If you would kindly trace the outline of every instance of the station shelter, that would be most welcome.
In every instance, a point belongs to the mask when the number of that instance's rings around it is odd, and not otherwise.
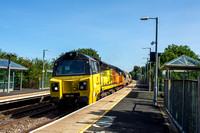
[[[200,70],[200,61],[196,60],[185,55],[181,55],[181,56],[166,63],[161,67],[160,68],[161,71],[164,71],[165,69],[166,73],[166,78],[169,78],[167,79],[171,78],[171,73],[184,73],[186,76],[189,72],[193,71],[197,71]]]
[[[21,91],[22,87],[23,72],[24,70],[28,70],[27,68],[16,63],[11,61],[10,68],[11,72],[10,77],[10,88],[8,88],[8,70],[8,66],[9,60],[7,59],[0,59],[0,92],[6,92],[7,90],[8,89],[10,90],[8,91],[13,91],[15,87],[15,84],[19,84],[18,90],[19,88]],[[16,81],[15,80],[16,75],[15,74],[17,71],[18,73],[21,72],[20,76],[20,80]],[[21,83],[18,83],[19,82]]]
[[[199,122],[200,114],[200,85],[200,75],[199,77],[200,71],[200,61],[189,57],[187,56],[183,55],[166,63],[159,69],[164,72],[166,72],[165,78],[163,79],[164,97],[164,105],[170,115],[170,116],[178,128],[179,128],[180,132],[196,132],[200,131],[200,120]]]

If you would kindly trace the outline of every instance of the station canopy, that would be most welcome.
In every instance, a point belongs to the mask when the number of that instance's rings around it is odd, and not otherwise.
[[[196,60],[185,55],[183,55],[179,57],[170,61],[170,62],[165,63],[160,69],[163,70],[200,70],[200,61]]]
[[[18,71],[29,70],[27,68],[18,64],[11,61],[10,68],[12,70]],[[8,60],[6,59],[0,59],[0,69],[8,69]]]

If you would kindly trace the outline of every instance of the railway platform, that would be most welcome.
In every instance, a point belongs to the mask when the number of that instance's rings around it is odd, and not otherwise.
[[[169,127],[170,124],[165,121],[164,117],[168,117],[162,113],[158,106],[153,106],[153,100],[151,96],[151,92],[144,88],[142,88],[134,82],[129,85],[130,86],[125,87],[119,91],[96,102],[66,116],[60,119],[48,124],[33,131],[30,133],[58,133],[56,132],[63,133],[116,133],[120,132],[129,133],[133,133],[137,132],[142,133],[166,133],[170,132]]]
[[[32,99],[45,97],[46,96],[50,96],[49,88],[45,88],[41,90],[39,89],[28,89],[18,90],[12,91],[8,93],[4,92],[0,92],[0,105],[11,103],[17,102],[20,101]]]

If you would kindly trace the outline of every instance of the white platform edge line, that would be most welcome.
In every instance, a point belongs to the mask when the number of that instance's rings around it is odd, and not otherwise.
[[[28,96],[21,97],[8,99],[4,100],[0,100],[0,104],[1,103],[9,101],[17,100],[22,99],[34,97],[43,95],[47,95],[51,93],[45,93],[43,94],[39,94]],[[30,92],[30,94],[31,94],[31,93]]]

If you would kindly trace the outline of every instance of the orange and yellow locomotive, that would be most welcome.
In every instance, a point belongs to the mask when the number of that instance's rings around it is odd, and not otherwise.
[[[128,79],[125,72],[116,67],[103,62],[88,56],[84,54],[82,54],[75,52],[69,52],[57,59],[54,64],[53,74],[51,79],[50,82],[50,88],[51,98],[53,103],[59,103],[63,101],[75,102],[82,103],[90,104],[96,101],[110,93],[112,93],[117,90],[121,88],[126,84]]]

